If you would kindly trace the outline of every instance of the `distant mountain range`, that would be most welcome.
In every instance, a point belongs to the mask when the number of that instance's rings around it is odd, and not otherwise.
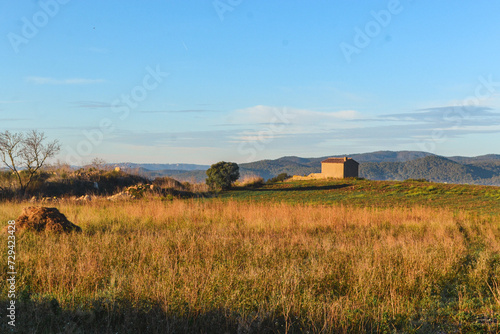
[[[465,157],[459,156],[445,157],[426,152],[414,151],[380,151],[360,154],[346,154],[360,163],[359,176],[373,180],[390,180],[425,179],[436,182],[463,183],[491,185],[500,186],[500,155],[492,154],[473,157]],[[329,157],[309,158],[304,158],[292,156],[288,156],[272,160],[263,160],[239,164],[241,177],[258,176],[268,179],[285,172],[290,175],[307,175],[311,173],[317,173],[321,171],[321,161]],[[160,176],[169,176],[182,181],[203,182],[206,176],[205,172],[210,166],[206,165],[184,164],[139,164],[125,163],[113,165],[135,173],[152,178]]]
[[[142,164],[125,162],[127,163],[123,163],[113,164],[111,165],[126,169],[130,169],[132,170],[137,168],[141,168],[152,171],[171,170],[185,171],[198,170],[206,170],[211,166],[207,165],[187,164],[182,163],[174,164],[158,164],[146,163]]]

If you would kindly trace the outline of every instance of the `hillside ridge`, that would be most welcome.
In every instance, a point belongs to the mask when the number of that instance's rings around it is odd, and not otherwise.
[[[423,179],[435,182],[464,183],[500,186],[500,154],[490,154],[473,157],[458,156],[446,157],[427,152],[417,151],[376,151],[372,152],[306,158],[295,156],[285,156],[275,159],[268,159],[239,164],[241,177],[257,176],[267,180],[282,173],[290,175],[306,175],[321,172],[321,161],[329,157],[336,157],[349,156],[360,163],[359,177],[375,180],[390,180]],[[190,181],[203,182],[206,176],[205,171],[210,166],[206,165],[184,164],[114,164],[133,172],[143,176],[152,178],[160,176],[169,176],[182,181]]]

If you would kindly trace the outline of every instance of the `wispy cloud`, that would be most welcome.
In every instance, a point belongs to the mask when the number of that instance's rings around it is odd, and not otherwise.
[[[500,113],[489,107],[472,106],[465,109],[466,116],[462,107],[449,106],[417,110],[406,113],[396,113],[369,117],[354,110],[319,111],[293,108],[284,108],[258,105],[253,107],[220,114],[222,116],[207,124],[212,129],[203,131],[198,127],[193,127],[193,131],[165,132],[154,129],[144,130],[121,128],[107,136],[105,140],[115,145],[136,149],[148,148],[169,149],[189,149],[197,150],[201,147],[237,153],[242,144],[245,148],[264,147],[258,154],[260,158],[272,154],[278,156],[288,153],[299,155],[318,156],[327,152],[351,151],[353,147],[358,147],[357,152],[386,147],[401,149],[417,148],[419,143],[429,141],[436,131],[442,133],[442,137],[450,140],[474,134],[498,133],[500,128]],[[210,113],[216,111],[205,109],[178,109],[176,110],[145,110],[137,112],[145,114],[177,113],[182,114]],[[106,108],[111,106],[107,103],[97,101],[77,101],[76,106],[84,108]],[[206,114],[211,117],[216,115]]]
[[[420,141],[430,137],[437,131],[443,132],[447,138],[457,138],[473,134],[498,133],[500,125],[500,114],[491,108],[480,106],[459,107],[453,106],[430,108],[419,110],[413,112],[381,115],[377,118],[366,118],[361,114],[355,111],[342,111],[324,112],[296,109],[289,109],[288,113],[295,116],[277,132],[270,131],[265,126],[259,129],[258,125],[266,122],[248,122],[246,128],[235,133],[230,137],[235,143],[248,142],[267,142],[283,149],[294,146],[298,151],[323,147],[337,147],[344,145],[368,147],[384,146],[399,147],[406,147],[414,145]],[[238,111],[247,117],[235,118],[240,121],[245,118],[254,121],[263,121],[272,117],[273,113],[277,113],[279,109],[263,106],[258,106]]]
[[[216,110],[198,109],[187,109],[185,110],[149,110],[137,111],[140,113],[152,113],[150,114],[157,113],[197,113],[216,112],[220,112]]]
[[[352,110],[328,111],[316,111],[312,110],[283,107],[276,107],[270,106],[258,105],[253,107],[237,110],[234,119],[239,121],[243,120],[249,123],[268,123],[278,115],[286,114],[290,116],[288,120],[290,124],[317,124],[318,122],[343,121],[355,120],[363,117],[359,112]]]
[[[436,131],[446,131],[446,134],[450,137],[475,133],[485,133],[490,132],[487,127],[495,125],[500,125],[500,112],[495,112],[492,108],[481,106],[446,106],[442,107],[420,109],[415,112],[391,114],[379,116],[381,120],[400,123],[403,128],[406,125],[411,128],[420,129],[421,134],[424,136]],[[415,131],[408,129],[408,136]]]
[[[0,118],[0,122],[18,121],[25,121],[29,119],[24,118]]]
[[[48,77],[31,76],[26,78],[28,82],[39,85],[80,85],[95,84],[105,82],[105,79],[95,79],[77,78],[59,79]]]
[[[113,137],[108,139],[111,142],[129,145],[149,147],[160,147],[164,146],[169,147],[189,147],[210,146],[215,147],[229,145],[229,137],[234,134],[234,130],[224,131],[195,131],[173,132],[166,133],[164,132],[141,132],[133,130],[119,130]]]
[[[457,135],[477,133],[483,133],[481,134],[490,133],[499,133],[500,131],[500,123],[496,124],[482,125],[471,125],[459,126],[449,129],[451,128],[440,128],[434,129],[439,131],[440,130]]]
[[[458,118],[467,119],[490,118],[500,118],[500,113],[492,112],[492,108],[481,106],[447,106],[443,107],[420,109],[415,112],[390,114],[382,115],[381,118],[386,120],[407,121],[436,122],[440,123],[445,122],[449,122]]]
[[[97,101],[75,101],[77,102],[73,102],[75,108],[86,108],[90,109],[109,108],[113,106],[110,103]]]

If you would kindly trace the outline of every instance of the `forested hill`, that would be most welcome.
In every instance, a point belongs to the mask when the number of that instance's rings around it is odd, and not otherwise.
[[[291,156],[284,157],[272,160],[264,160],[248,163],[240,164],[240,168],[244,174],[254,174],[266,178],[270,178],[282,173],[286,173],[290,175],[307,175],[311,173],[317,173],[321,171],[321,161],[329,157],[327,156],[316,158],[303,158]],[[366,161],[375,163],[382,162],[404,162],[433,155],[431,153],[415,151],[380,151],[371,153],[355,154],[345,154],[363,165]]]
[[[492,185],[500,186],[500,155],[491,154],[475,157],[441,157],[428,152],[412,151],[380,151],[371,153],[355,154],[345,154],[360,163],[360,177],[375,180],[391,180],[424,179],[436,182],[461,183]],[[307,175],[311,173],[321,172],[321,161],[329,156],[314,158],[304,158],[293,156],[288,156],[272,160],[263,160],[240,164],[240,170],[242,177],[249,176],[259,176],[268,179],[285,172],[290,175]],[[195,170],[152,170],[142,165],[141,174],[145,176],[171,176],[182,181],[195,181],[202,182],[205,178],[205,169],[199,168]]]
[[[359,173],[361,177],[374,180],[391,180],[424,179],[437,182],[483,184],[492,185],[500,185],[500,155],[490,155],[491,159],[485,159],[485,156],[474,158],[457,157],[447,158],[423,152],[379,152],[373,153],[348,155],[360,163]],[[244,174],[253,174],[268,178],[272,177],[281,173],[287,173],[291,175],[306,175],[310,173],[316,173],[321,171],[321,161],[327,157],[309,159],[293,157],[286,157],[274,160],[266,160],[240,165]],[[468,163],[456,162],[458,161],[465,161]]]
[[[480,161],[476,162],[472,160],[467,164],[457,162],[447,158],[436,156],[427,156],[427,157],[404,162],[381,162],[377,163],[371,162],[360,163],[360,177],[376,180],[394,180],[417,179],[425,179],[436,182],[460,183],[500,185],[500,160]]]

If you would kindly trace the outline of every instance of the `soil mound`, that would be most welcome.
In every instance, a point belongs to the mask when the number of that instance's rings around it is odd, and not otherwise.
[[[27,230],[39,232],[45,231],[58,233],[63,232],[67,233],[75,231],[76,232],[81,232],[82,230],[80,227],[70,222],[63,214],[59,212],[57,208],[43,207],[25,207],[22,213],[16,220],[16,229],[19,231]]]

